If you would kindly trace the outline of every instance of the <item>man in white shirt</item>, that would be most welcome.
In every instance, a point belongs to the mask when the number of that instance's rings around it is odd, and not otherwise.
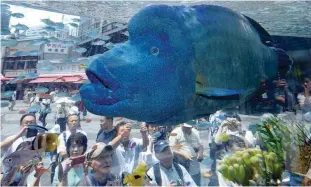
[[[20,122],[20,132],[16,135],[10,136],[0,143],[0,146],[2,154],[4,154],[4,158],[5,157],[16,151],[16,150],[20,144],[26,141],[30,141],[30,142],[36,137],[26,138],[27,130],[28,129],[27,126],[31,124],[36,124],[36,118],[34,115],[30,114],[25,114],[21,117]]]
[[[81,129],[79,116],[77,114],[73,114],[68,116],[67,121],[68,130],[61,133],[58,138],[59,142],[59,146],[57,148],[57,153],[61,154],[59,155],[65,158],[66,156],[67,158],[66,143],[66,142],[71,134],[79,132],[87,136],[86,132]]]
[[[182,145],[180,149],[174,149],[174,154],[176,154],[178,159],[178,162],[185,167],[194,180],[199,187],[200,185],[201,179],[200,166],[199,161],[203,159],[203,146],[200,139],[199,134],[197,130],[193,128],[192,124],[196,123],[192,121],[188,121],[190,122],[184,123],[180,126],[182,127],[178,127],[173,130],[169,138],[169,144],[172,148],[178,144]]]
[[[142,136],[142,139],[134,138],[130,138],[130,135],[128,136],[123,137],[119,139],[120,144],[118,147],[118,144],[114,141],[118,139],[115,139],[110,143],[113,144],[115,148],[116,147],[117,147],[116,152],[117,152],[121,153],[125,164],[121,169],[123,172],[132,173],[133,169],[135,169],[138,164],[139,154],[144,151],[145,151],[147,146],[148,146],[149,142],[147,134],[147,128],[145,124],[142,124],[141,127],[140,131]],[[118,137],[126,131],[131,131],[131,123],[129,123],[123,120],[123,121],[118,122],[116,126],[117,133]]]
[[[159,140],[161,141],[156,142],[154,146],[154,149],[156,157],[159,161],[159,163],[154,165],[153,167],[148,170],[147,175],[151,178],[150,185],[167,186],[197,186],[190,175],[185,168],[181,165],[177,163],[173,162],[173,154],[171,149],[168,143],[164,140]]]

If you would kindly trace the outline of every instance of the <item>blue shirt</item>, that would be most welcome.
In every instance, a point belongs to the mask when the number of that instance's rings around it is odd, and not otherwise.
[[[104,132],[103,130],[100,130],[97,136],[96,142],[102,142],[106,144],[107,144],[115,138],[117,133],[116,129],[115,128],[113,129],[112,130],[108,132]]]

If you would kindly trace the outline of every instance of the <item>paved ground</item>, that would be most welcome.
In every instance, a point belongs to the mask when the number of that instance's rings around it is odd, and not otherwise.
[[[1,133],[1,141],[7,137],[11,135],[16,134],[19,130],[19,121],[22,114],[18,114],[20,109],[27,109],[26,104],[21,101],[18,101],[14,108],[16,111],[10,111],[6,108],[2,108],[1,115],[1,122],[2,126]],[[89,147],[95,143],[96,135],[99,129],[99,116],[91,114],[87,115],[92,119],[91,123],[86,123],[85,121],[81,121],[82,129],[87,132],[89,144],[88,142]],[[208,148],[209,140],[209,133],[206,131],[200,131],[200,135],[205,149],[204,153],[204,157],[207,158],[209,157],[209,146]],[[47,127],[48,129],[52,128],[54,124],[55,108],[56,104],[52,104],[52,113],[47,116]],[[253,121],[258,120],[258,117],[252,116],[241,116],[243,123],[243,127],[246,128],[249,122]],[[207,166],[201,163],[201,172],[202,174],[210,170],[210,166]],[[133,129],[132,134],[133,137],[140,137],[139,129]],[[50,185],[48,178],[48,176],[44,176],[43,185]],[[209,180],[203,177],[202,178],[202,185],[208,185]],[[49,159],[45,159],[44,161],[47,167],[50,163]]]

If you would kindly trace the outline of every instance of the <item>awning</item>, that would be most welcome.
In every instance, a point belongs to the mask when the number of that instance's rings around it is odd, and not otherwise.
[[[39,77],[35,79],[30,81],[29,83],[42,83],[53,82],[58,78],[56,77]]]
[[[5,77],[1,74],[0,75],[0,80],[3,81],[8,81],[12,79],[13,78],[9,78]]]
[[[42,74],[37,78],[35,79],[30,81],[29,83],[49,83],[47,82],[53,83],[51,82],[59,83],[63,83],[67,82],[76,83],[82,82],[87,79],[87,76],[84,74],[76,74],[72,75],[64,74],[52,74],[50,75],[46,74]]]

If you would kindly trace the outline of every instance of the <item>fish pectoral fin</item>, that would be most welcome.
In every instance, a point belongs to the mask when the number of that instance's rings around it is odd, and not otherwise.
[[[246,92],[246,90],[234,90],[228,89],[214,88],[211,88],[207,89],[201,89],[196,91],[196,94],[207,97],[222,97],[229,96],[238,95],[242,94]]]

